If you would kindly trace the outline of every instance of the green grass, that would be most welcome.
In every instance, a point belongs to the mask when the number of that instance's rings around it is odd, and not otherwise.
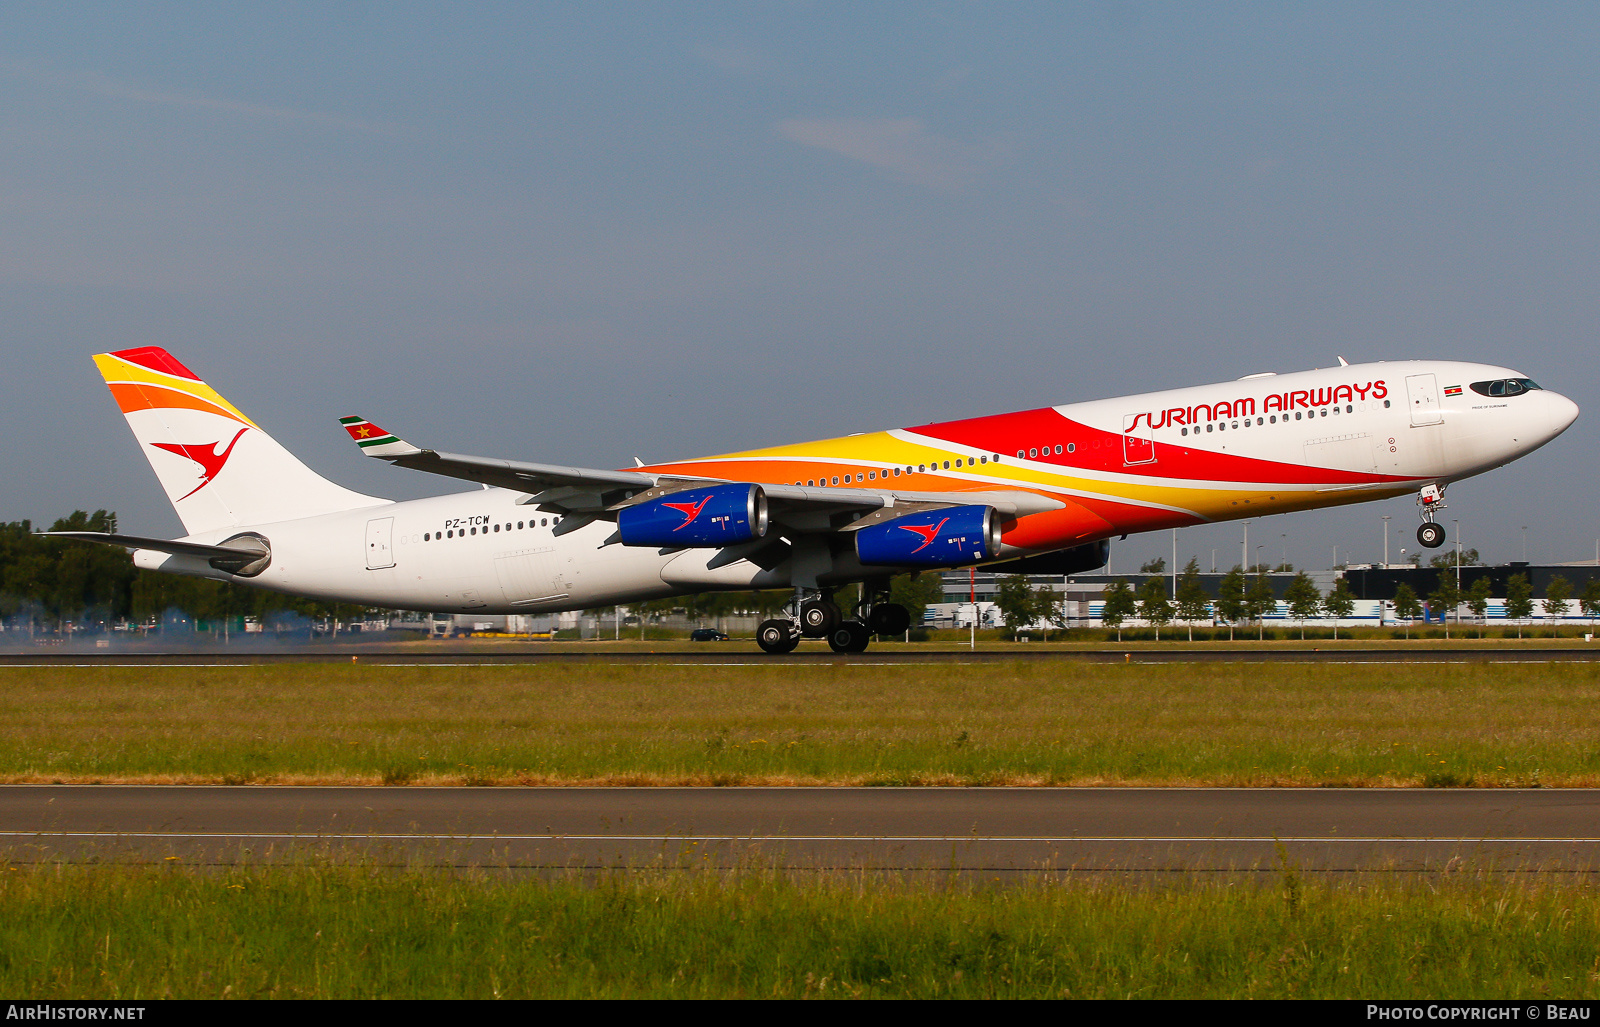
[[[1021,661],[989,665],[879,666],[777,663],[758,667],[557,665],[407,668],[340,664],[210,668],[31,668],[0,671],[0,781],[560,784],[1038,784],[1563,786],[1600,784],[1600,668],[1584,663],[1400,665],[1278,664],[1099,665]]]
[[[1092,878],[991,887],[958,883],[930,886],[864,873],[805,879],[757,869],[728,874],[692,869],[609,873],[591,881],[407,871],[315,864],[208,872],[112,866],[0,867],[0,992],[37,999],[282,998],[841,997],[1072,998],[1600,998],[1600,902],[1592,885],[1456,874],[1424,881],[1388,878],[1361,884],[1330,884],[1283,873],[1261,885],[1186,879],[1143,888]]]

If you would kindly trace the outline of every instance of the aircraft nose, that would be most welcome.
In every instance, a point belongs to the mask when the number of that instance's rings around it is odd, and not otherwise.
[[[1551,438],[1563,433],[1578,418],[1579,408],[1574,401],[1558,393],[1545,391]]]

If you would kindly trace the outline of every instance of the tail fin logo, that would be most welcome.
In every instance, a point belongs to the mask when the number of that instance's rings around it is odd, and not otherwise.
[[[250,428],[246,427],[239,430],[227,447],[220,454],[216,451],[221,440],[208,444],[189,445],[157,442],[150,444],[155,447],[189,459],[201,467],[201,482],[178,500],[185,499],[210,483],[223,469],[239,439]]]
[[[685,521],[672,530],[676,531],[688,526],[696,520],[707,503],[713,497],[707,496],[695,504],[685,503],[662,503],[664,507],[676,510],[685,515]]]

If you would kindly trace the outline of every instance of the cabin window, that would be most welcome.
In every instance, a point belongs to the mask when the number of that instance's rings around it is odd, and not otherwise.
[[[430,533],[424,533],[423,538],[424,541],[430,541]]]
[[[1071,453],[1075,452],[1075,444],[1069,443],[1066,448],[1067,453]]]
[[[1037,449],[1031,448],[1028,451],[1028,456],[1030,459],[1038,457]]]
[[[987,463],[989,458],[985,455],[979,458],[981,463]]]

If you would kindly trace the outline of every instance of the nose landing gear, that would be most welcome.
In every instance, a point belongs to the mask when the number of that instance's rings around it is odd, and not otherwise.
[[[1417,536],[1419,543],[1426,548],[1439,548],[1446,540],[1446,533],[1442,526],[1434,522],[1437,511],[1445,508],[1442,498],[1445,486],[1430,484],[1420,490],[1416,501],[1424,522],[1418,529]]]

